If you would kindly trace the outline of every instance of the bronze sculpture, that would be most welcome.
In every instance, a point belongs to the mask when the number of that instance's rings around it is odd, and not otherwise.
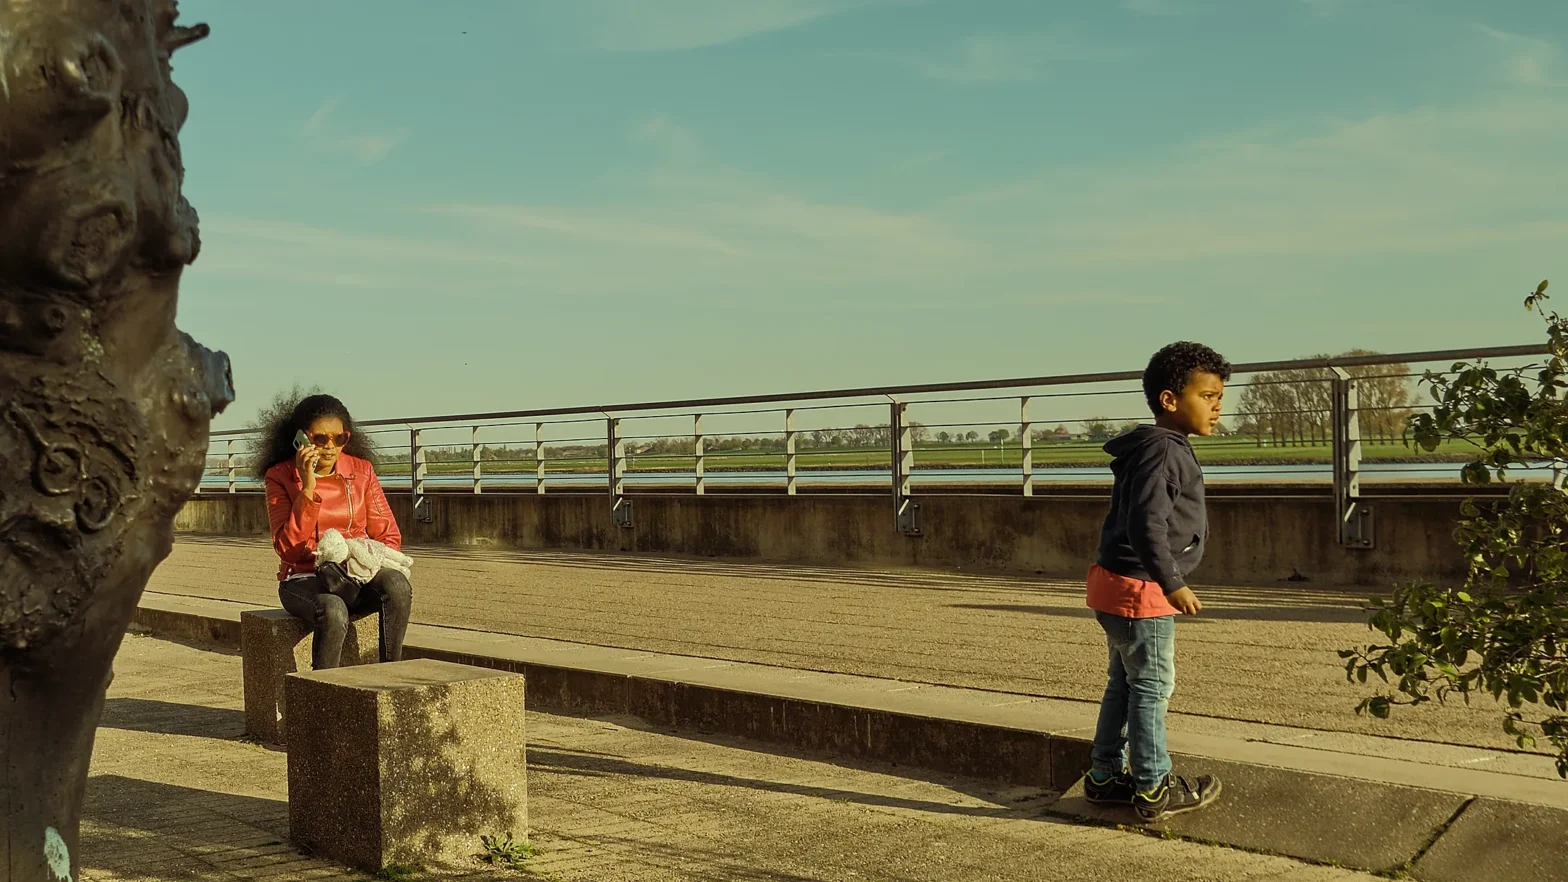
[[[78,818],[93,740],[117,650],[150,573],[172,548],[172,518],[201,479],[210,422],[233,398],[227,357],[203,348],[174,327],[179,278],[199,250],[196,213],[180,194],[183,170],[177,137],[187,115],[187,97],[169,78],[171,53],[206,36],[207,26],[179,27],[175,0],[0,0],[0,445],[0,865],[14,882],[76,880]]]

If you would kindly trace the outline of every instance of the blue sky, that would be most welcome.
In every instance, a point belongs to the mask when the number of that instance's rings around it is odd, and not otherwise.
[[[214,36],[177,57],[175,75],[192,99],[184,138],[187,195],[202,215],[203,253],[182,284],[181,327],[233,356],[240,399],[218,427],[243,426],[278,389],[315,381],[337,392],[363,418],[1134,368],[1164,341],[1203,339],[1239,362],[1364,347],[1387,351],[1529,342],[1540,332],[1518,303],[1540,277],[1568,276],[1568,5],[1525,0],[1077,0],[469,0],[183,1],[184,18],[210,22]]]

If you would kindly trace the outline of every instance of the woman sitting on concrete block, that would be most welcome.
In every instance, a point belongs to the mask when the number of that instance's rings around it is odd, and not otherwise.
[[[293,408],[280,407],[263,431],[259,471],[265,482],[268,511],[274,547],[280,557],[279,594],[283,608],[313,628],[313,666],[316,670],[338,667],[351,615],[380,609],[382,661],[400,661],[411,608],[412,587],[404,571],[387,565],[350,591],[342,590],[341,578],[325,580],[316,573],[317,547],[324,535],[335,531],[347,540],[373,540],[394,551],[401,549],[401,533],[373,468],[375,453],[368,441],[356,432],[348,408],[333,396],[318,394],[301,399]]]

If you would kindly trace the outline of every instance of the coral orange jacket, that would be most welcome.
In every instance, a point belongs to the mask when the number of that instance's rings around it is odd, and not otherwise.
[[[303,499],[303,484],[293,460],[281,462],[267,470],[265,484],[269,521],[275,550],[280,558],[279,580],[314,571],[314,554],[319,536],[328,529],[337,529],[346,538],[370,538],[396,549],[401,549],[401,533],[372,465],[367,460],[340,453],[333,476],[318,477],[314,499]]]

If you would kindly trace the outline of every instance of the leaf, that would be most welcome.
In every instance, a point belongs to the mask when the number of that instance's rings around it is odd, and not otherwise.
[[[1434,453],[1451,440],[1468,444],[1476,455],[1458,469],[1465,486],[1507,485],[1507,496],[1463,501],[1451,534],[1466,568],[1459,577],[1435,585],[1407,583],[1367,605],[1367,626],[1389,638],[1385,644],[1340,651],[1349,681],[1367,683],[1375,672],[1393,693],[1360,700],[1355,711],[1385,720],[1396,706],[1449,701],[1457,691],[1467,702],[1491,700],[1510,708],[1502,727],[1523,749],[1549,738],[1559,774],[1568,779],[1568,528],[1568,495],[1527,473],[1555,460],[1568,460],[1568,320],[1546,308],[1547,283],[1543,280],[1525,303],[1544,320],[1548,357],[1533,365],[1498,370],[1482,362],[1457,362],[1446,375],[1427,370],[1421,380],[1432,403],[1427,412],[1409,415],[1405,435],[1410,446]],[[1556,716],[1527,721],[1523,713],[1544,707]]]

